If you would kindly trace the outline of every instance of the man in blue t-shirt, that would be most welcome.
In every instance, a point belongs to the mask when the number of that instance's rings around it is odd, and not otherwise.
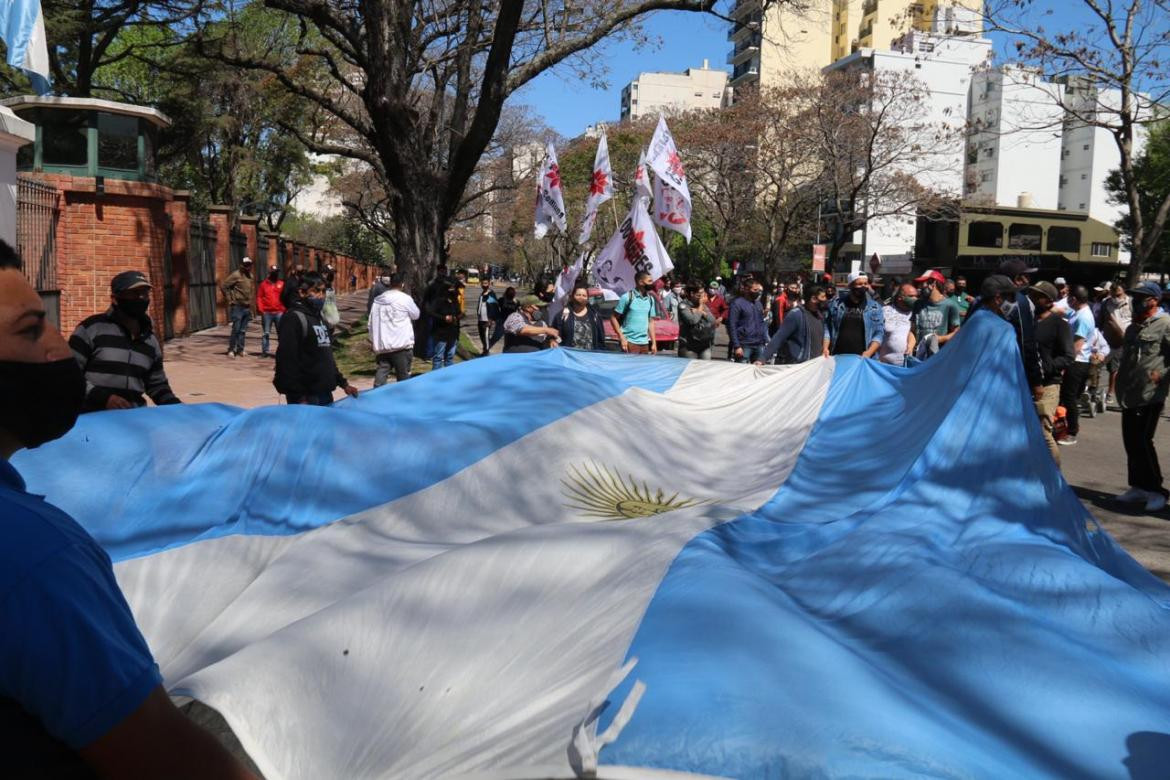
[[[85,380],[62,335],[48,322],[44,306],[19,269],[19,257],[0,240],[0,518],[0,601],[4,606],[0,637],[0,752],[4,777],[27,778],[253,778],[214,738],[191,722],[173,705],[162,686],[160,673],[119,589],[108,554],[73,519],[38,496],[26,492],[24,481],[7,460],[20,448],[35,447],[65,434],[74,424],[84,402]]]
[[[635,277],[635,289],[622,295],[611,317],[611,324],[619,339],[621,351],[631,353],[643,353],[657,354],[657,343],[653,328],[653,320],[662,316],[652,295],[653,279],[649,272],[638,272]]]
[[[1056,443],[1067,446],[1076,444],[1079,431],[1080,399],[1088,379],[1091,365],[1091,346],[1096,329],[1096,322],[1089,305],[1089,295],[1085,286],[1077,285],[1066,294],[1069,308],[1066,318],[1072,330],[1075,358],[1073,363],[1066,368],[1060,388],[1060,403],[1066,410],[1067,435]]]

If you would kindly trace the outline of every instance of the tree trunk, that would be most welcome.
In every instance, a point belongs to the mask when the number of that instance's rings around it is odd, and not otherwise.
[[[397,269],[405,273],[415,291],[421,291],[439,263],[445,261],[444,240],[445,228],[438,216],[438,198],[430,199],[425,197],[425,193],[417,192],[400,199],[398,207],[394,209],[395,229],[395,261]]]

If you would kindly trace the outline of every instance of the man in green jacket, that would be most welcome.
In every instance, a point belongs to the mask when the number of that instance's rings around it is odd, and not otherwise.
[[[246,331],[251,318],[255,297],[255,289],[252,274],[252,260],[246,256],[242,259],[240,268],[229,275],[222,284],[222,291],[228,304],[229,317],[231,324],[228,355],[234,357],[243,356]]]
[[[1160,309],[1162,289],[1154,282],[1144,282],[1128,291],[1132,304],[1132,322],[1125,333],[1121,361],[1116,383],[1117,400],[1122,409],[1122,435],[1127,456],[1129,490],[1117,497],[1120,501],[1132,503],[1144,502],[1146,512],[1156,512],[1166,507],[1168,494],[1165,488],[1154,444],[1154,434],[1166,400],[1170,379],[1170,316]]]

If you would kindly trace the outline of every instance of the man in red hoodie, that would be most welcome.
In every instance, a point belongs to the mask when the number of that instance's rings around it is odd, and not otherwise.
[[[260,283],[257,293],[257,307],[261,314],[262,320],[262,352],[261,357],[266,358],[272,355],[269,348],[269,337],[270,327],[274,326],[279,334],[279,321],[286,310],[281,300],[285,282],[279,278],[279,268],[275,265],[271,265],[267,278]]]

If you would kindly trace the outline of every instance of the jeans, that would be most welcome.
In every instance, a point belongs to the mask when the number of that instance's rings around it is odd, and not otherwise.
[[[437,370],[441,368],[452,366],[454,362],[458,343],[458,337],[450,341],[446,341],[437,339],[434,342],[434,350],[432,360],[432,369]]]
[[[278,332],[281,317],[281,313],[262,312],[262,354],[267,357],[270,353],[270,327],[273,327]]]
[[[404,381],[410,377],[410,372],[413,356],[413,347],[385,353],[381,353],[376,356],[376,371],[373,387],[379,387],[387,383],[389,374],[392,368],[397,382]]]
[[[251,310],[249,306],[233,304],[229,307],[229,316],[231,323],[231,334],[229,340],[229,351],[240,355],[244,350],[246,331],[251,318]]]
[[[753,363],[762,359],[765,345],[740,345],[743,352],[743,357],[734,357],[735,363]],[[731,354],[734,356],[734,349]]]
[[[1060,405],[1066,408],[1068,432],[1069,436],[1076,437],[1079,431],[1079,403],[1080,397],[1084,390],[1089,374],[1090,364],[1077,362],[1069,366],[1065,371],[1060,391]]]
[[[1163,487],[1163,479],[1154,443],[1154,436],[1158,422],[1163,410],[1164,404],[1151,404],[1122,411],[1122,435],[1128,463],[1128,479],[1130,486],[1151,492],[1167,495],[1167,491]]]
[[[698,352],[690,350],[685,346],[680,343],[678,350],[678,356],[681,358],[687,358],[701,360],[712,360],[712,349],[710,346]]]

